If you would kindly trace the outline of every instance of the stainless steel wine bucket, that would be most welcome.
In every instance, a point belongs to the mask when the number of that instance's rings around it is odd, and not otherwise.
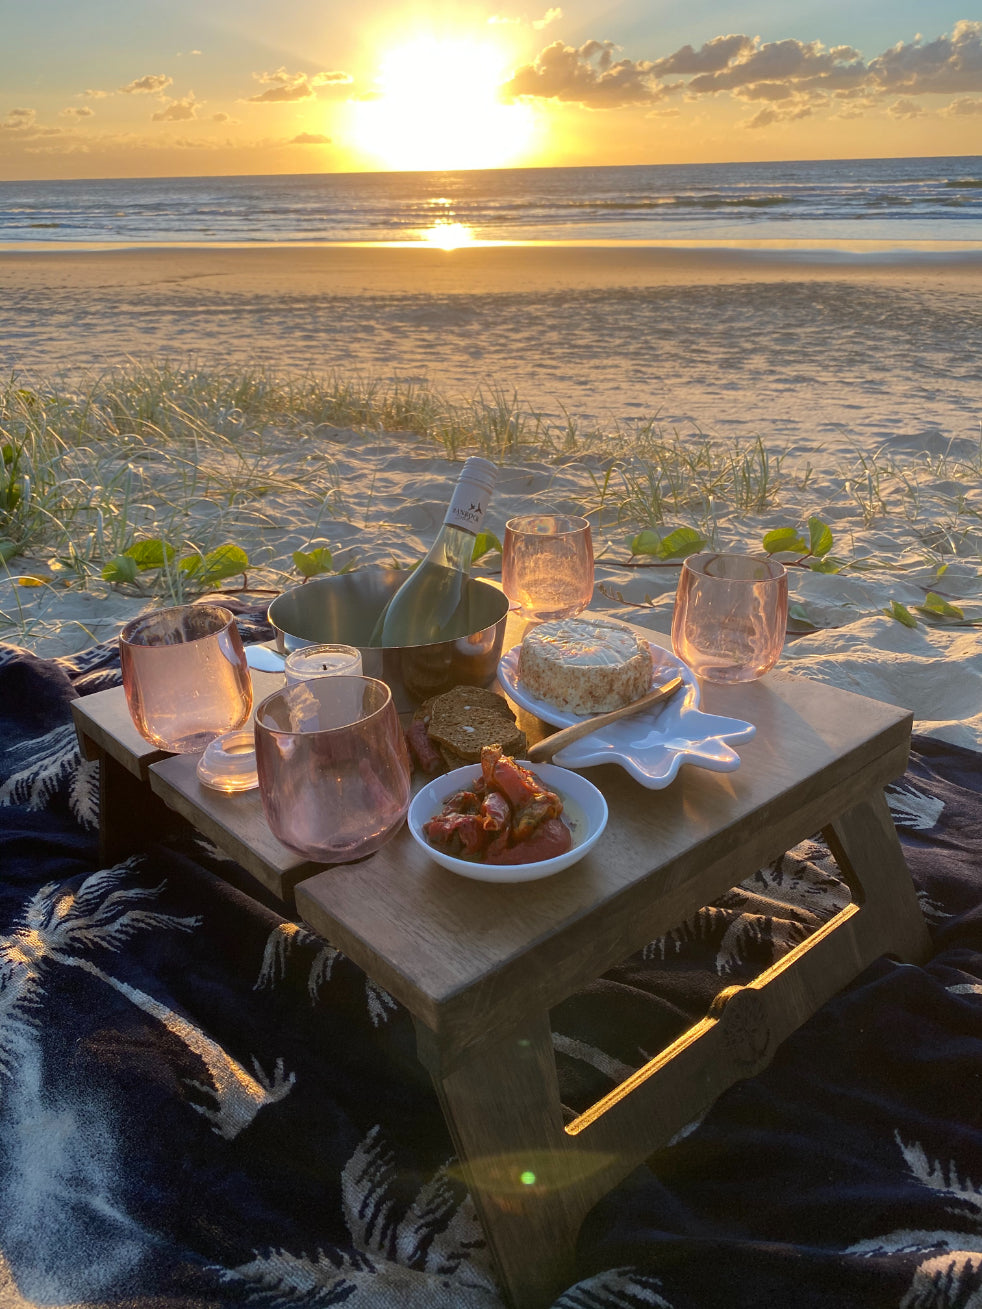
[[[367,566],[345,574],[313,579],[276,597],[269,606],[268,619],[274,629],[277,649],[284,655],[310,644],[345,643],[361,649],[364,674],[384,680],[391,688],[398,712],[413,710],[419,703],[458,684],[488,687],[494,681],[502,650],[509,604],[501,590],[477,579],[468,579],[469,597],[478,630],[460,639],[421,646],[381,648],[367,646],[378,616],[389,599],[406,579],[406,571],[377,566]]]

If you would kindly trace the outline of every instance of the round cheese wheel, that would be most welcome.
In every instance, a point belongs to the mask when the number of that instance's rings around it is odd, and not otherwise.
[[[531,629],[522,641],[518,662],[518,678],[529,694],[572,714],[583,715],[603,713],[630,703],[651,689],[652,666],[649,644],[627,628],[607,621],[573,618],[542,623]]]

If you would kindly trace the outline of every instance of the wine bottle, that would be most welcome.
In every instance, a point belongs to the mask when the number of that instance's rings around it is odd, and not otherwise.
[[[466,461],[459,477],[440,531],[428,553],[390,600],[380,616],[371,639],[371,645],[403,647],[431,644],[470,635],[472,630],[467,586],[474,544],[492,492],[497,470],[494,464],[482,458],[472,457]]]

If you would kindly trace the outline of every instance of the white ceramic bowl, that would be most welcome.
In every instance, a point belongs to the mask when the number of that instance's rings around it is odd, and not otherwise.
[[[576,863],[595,845],[605,828],[608,816],[607,804],[600,791],[579,774],[552,764],[534,764],[518,761],[536,774],[547,787],[559,794],[564,806],[563,817],[572,830],[573,844],[564,854],[536,862],[523,864],[498,865],[467,861],[448,854],[430,845],[422,831],[423,825],[442,810],[444,802],[457,791],[468,788],[481,776],[480,765],[469,765],[452,771],[427,784],[411,801],[407,821],[412,837],[432,859],[449,870],[475,880],[504,883],[536,880],[547,877]]]

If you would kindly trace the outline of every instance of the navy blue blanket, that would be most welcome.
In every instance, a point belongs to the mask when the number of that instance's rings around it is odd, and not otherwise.
[[[0,1305],[144,1306],[393,1306],[491,1309],[503,1303],[432,1087],[417,1061],[410,1016],[330,945],[242,890],[242,876],[201,838],[152,849],[105,869],[97,856],[97,776],[77,754],[69,701],[119,681],[112,647],[52,662],[0,645]],[[982,808],[978,754],[917,738],[910,768],[888,795],[936,947],[925,968],[879,961],[784,1044],[764,1074],[731,1088],[706,1117],[597,1206],[582,1229],[575,1280],[555,1309],[900,1306],[982,1306]],[[824,845],[808,841],[554,1011],[554,1040],[565,1102],[580,1110],[703,1013],[720,986],[753,977],[848,899]],[[240,622],[248,640],[266,633],[244,610]]]

